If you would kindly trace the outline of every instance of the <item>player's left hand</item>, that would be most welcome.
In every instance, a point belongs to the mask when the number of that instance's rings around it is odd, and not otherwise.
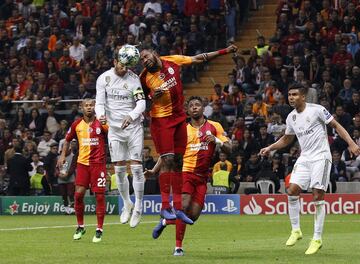
[[[121,126],[121,129],[126,129],[132,122],[133,121],[131,117],[129,115],[125,117]]]
[[[360,148],[355,142],[353,145],[352,143],[349,147],[350,154],[351,153],[355,155],[355,156],[359,156],[360,154]]]
[[[205,140],[208,144],[212,143],[216,144],[216,141],[215,136],[211,134],[212,135],[206,135],[204,138]]]
[[[235,53],[238,49],[239,48],[235,45],[233,44],[231,45],[226,48],[228,54],[229,53]]]

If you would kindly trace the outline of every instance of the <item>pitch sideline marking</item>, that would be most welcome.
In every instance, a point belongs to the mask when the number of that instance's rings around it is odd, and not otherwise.
[[[46,226],[32,227],[28,227],[10,228],[6,228],[0,229],[0,231],[15,231],[32,230],[51,229],[71,228],[77,227],[77,225],[63,225],[59,226]],[[104,223],[104,225],[124,225],[119,222],[111,222],[109,223]],[[150,224],[157,223],[160,221],[143,221],[145,222],[141,222],[141,224]],[[97,224],[88,224],[85,226],[97,226]]]
[[[72,228],[77,227],[77,225],[62,225],[58,226],[49,226],[29,227],[8,228],[4,228],[0,229],[0,232],[5,231],[15,231],[34,230],[51,229]],[[359,223],[360,221],[360,220],[325,220],[325,222],[332,223],[346,223],[344,222]],[[261,220],[263,221],[255,220],[251,220],[251,222],[269,222],[267,223],[276,222],[286,222],[289,220],[265,220],[267,221]],[[109,223],[104,223],[104,225],[124,225],[119,222],[111,222]],[[152,224],[160,222],[158,221],[145,221],[140,223],[141,224]],[[97,226],[97,224],[88,224],[85,226]],[[310,221],[303,220],[302,222],[312,222],[312,220]],[[243,221],[241,222],[245,222],[247,221]]]

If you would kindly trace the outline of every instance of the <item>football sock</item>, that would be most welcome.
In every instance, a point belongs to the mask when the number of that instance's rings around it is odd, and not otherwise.
[[[315,207],[316,211],[314,215],[314,235],[313,239],[316,240],[321,239],[322,235],[324,222],[326,213],[325,202],[326,201],[323,200],[319,201],[315,201]]]
[[[95,194],[96,200],[96,207],[97,225],[97,229],[99,229],[102,231],[104,219],[105,213],[105,197],[104,193],[97,193]]]
[[[128,178],[126,175],[126,166],[114,166],[114,170],[115,170],[117,186],[120,194],[123,200],[125,206],[127,207],[132,203],[129,196],[129,183]]]
[[[182,242],[184,238],[186,227],[186,225],[182,220],[178,219],[176,221],[176,247],[182,247]]]
[[[145,178],[143,173],[143,169],[142,165],[131,165],[131,170],[133,177],[133,185],[135,197],[136,198],[135,203],[135,210],[141,211],[142,209],[142,203],[144,192],[144,186]]]
[[[290,222],[291,222],[292,230],[295,230],[300,229],[300,207],[299,196],[288,196],[288,203]]]
[[[174,208],[177,210],[183,210],[182,207],[182,172],[173,172],[171,176],[171,183],[173,195],[173,200]]]
[[[75,211],[77,219],[77,222],[78,226],[84,226],[84,220],[83,222],[84,216],[84,203],[83,199],[84,197],[84,193],[75,192]]]
[[[170,208],[170,202],[169,204],[170,194],[170,187],[171,173],[169,172],[164,172],[160,174],[159,179],[160,190],[161,194],[162,204],[162,209],[166,209]]]

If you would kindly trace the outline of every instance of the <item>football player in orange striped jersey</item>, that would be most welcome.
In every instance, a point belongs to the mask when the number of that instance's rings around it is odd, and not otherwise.
[[[160,215],[168,220],[180,219],[188,224],[194,223],[183,213],[181,203],[182,163],[187,141],[186,115],[183,109],[184,98],[181,77],[181,66],[202,63],[223,55],[237,51],[236,45],[231,45],[222,50],[190,56],[184,56],[176,55],[159,57],[155,51],[146,49],[141,52],[141,62],[145,70],[141,73],[140,77],[144,92],[147,94],[152,103],[150,114],[151,116],[151,134],[157,151],[162,158],[161,172],[159,178],[160,189],[162,198],[162,209]],[[169,203],[170,184],[172,188],[175,215]]]
[[[79,240],[85,233],[84,222],[83,218],[84,214],[84,203],[83,199],[87,188],[91,187],[91,189],[95,194],[96,202],[97,227],[93,241],[95,243],[100,242],[102,237],[104,216],[105,216],[105,201],[106,173],[106,153],[105,144],[107,132],[107,125],[103,125],[95,118],[95,101],[92,99],[85,99],[82,103],[83,118],[79,118],[73,122],[67,133],[62,152],[57,164],[58,168],[61,168],[65,160],[65,155],[69,147],[71,140],[77,139],[79,147],[79,153],[77,161],[77,169],[75,183],[75,210],[78,226],[73,237],[74,240]]]
[[[231,146],[221,125],[217,122],[207,120],[204,116],[204,105],[201,97],[194,96],[189,98],[188,103],[188,113],[191,119],[187,126],[187,141],[186,150],[184,156],[183,167],[182,204],[184,212],[195,222],[199,217],[204,204],[205,197],[207,189],[207,183],[211,162],[215,152],[216,145],[220,146],[221,150],[228,153],[231,151]],[[153,231],[153,238],[158,238],[166,226],[170,224],[176,224],[176,246],[174,252],[175,257],[183,255],[182,242],[184,237],[186,225],[183,221],[175,220],[169,220],[161,218],[159,223]],[[150,175],[159,169],[162,158],[158,159],[161,160],[157,163],[153,170],[144,172],[146,175]]]

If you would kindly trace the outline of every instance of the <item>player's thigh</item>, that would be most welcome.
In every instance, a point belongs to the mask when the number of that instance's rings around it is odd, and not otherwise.
[[[183,172],[182,175],[182,181],[183,179],[182,188],[182,192],[183,194],[187,194],[191,196],[192,198],[192,196],[195,191],[196,187],[193,180],[192,175],[192,174],[187,172]]]
[[[142,154],[144,146],[144,130],[142,125],[138,125],[133,128],[129,136],[128,147],[129,159],[132,160],[138,161],[142,161]]]
[[[95,164],[91,166],[91,183],[90,181],[91,190],[95,193],[104,193],[106,189],[106,165],[105,163],[103,164]]]
[[[207,189],[207,185],[206,181],[202,179],[198,179],[198,180],[196,183],[195,191],[192,195],[192,202],[198,204],[200,208],[200,212],[204,205]]]
[[[185,121],[183,121],[176,126],[174,136],[174,151],[175,153],[184,154],[186,149],[187,139],[187,125]]]
[[[311,177],[310,179],[311,171],[310,167],[308,163],[309,162],[296,162],[294,166],[293,170],[291,173],[290,184],[295,184],[299,186],[302,190],[306,190],[309,188]]]
[[[151,135],[153,139],[157,153],[161,154],[159,155],[171,154],[175,153],[174,150],[174,139],[175,129],[176,127],[171,125],[172,122],[170,118],[153,118],[151,124]]]
[[[329,183],[330,177],[331,165],[331,161],[328,159],[323,159],[317,161],[311,162],[311,177],[310,188],[318,189],[326,191]]]
[[[129,159],[129,155],[128,144],[126,141],[124,141],[113,140],[108,143],[109,144],[109,148],[111,160],[112,162],[125,161]]]
[[[78,186],[82,186],[86,188],[88,188],[90,184],[91,177],[90,170],[91,172],[90,166],[78,163],[77,165],[76,172],[75,185]]]

